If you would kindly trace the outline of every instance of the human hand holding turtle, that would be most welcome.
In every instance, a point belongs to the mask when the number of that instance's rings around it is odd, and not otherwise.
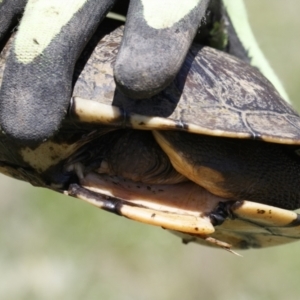
[[[17,0],[15,1],[1,1],[0,6],[0,39],[5,37],[20,19],[13,49],[7,62],[0,94],[0,122],[2,131],[17,142],[29,144],[42,142],[52,136],[59,128],[66,115],[72,90],[72,82],[74,66],[81,52],[99,25],[106,15],[110,9],[125,15],[127,11],[128,1],[105,0],[101,1],[91,0],[70,0],[66,1],[52,0]],[[258,49],[247,22],[242,1],[221,0],[163,0],[130,0],[124,35],[114,69],[114,76],[118,89],[128,96],[134,98],[148,98],[163,90],[174,78],[181,66],[192,41],[196,34],[202,43],[224,50],[248,62],[250,56],[253,64],[260,67],[262,71],[276,86],[280,90],[280,83],[274,75]]]
[[[119,83],[117,73],[118,61],[115,57],[122,34],[114,31],[100,42],[94,58],[89,63],[85,60],[77,78],[73,93],[74,99],[68,117],[56,133],[69,105],[69,94],[65,103],[59,100],[61,88],[68,90],[77,54],[72,39],[79,34],[73,27],[80,22],[72,15],[64,25],[60,21],[56,35],[52,33],[39,40],[37,36],[23,39],[30,33],[22,30],[23,22],[31,24],[34,14],[26,21],[27,11],[12,48],[7,44],[0,60],[2,66],[6,63],[1,95],[0,172],[10,176],[77,197],[104,209],[132,219],[174,230],[181,235],[185,231],[184,241],[206,241],[226,249],[269,246],[287,242],[299,238],[299,216],[287,210],[299,207],[297,183],[299,130],[295,130],[299,117],[279,96],[273,84],[284,98],[284,92],[280,85],[249,36],[248,20],[244,18],[244,30],[240,31],[239,22],[242,13],[235,15],[229,0],[192,3],[209,3],[204,25],[200,29],[200,42],[211,47],[197,46],[193,48],[176,80],[158,96],[151,99],[137,100],[125,96],[115,97],[112,65],[116,61],[114,72],[119,89],[126,94],[138,89],[127,90],[127,84]],[[177,190],[182,184],[187,187],[183,194],[195,188],[198,208]],[[67,56],[67,71],[63,68],[65,39],[60,36],[67,33],[75,33],[67,39],[67,48],[72,50]],[[82,7],[76,6],[78,16],[85,12],[84,8],[94,2],[82,1]],[[119,53],[136,53],[123,41]],[[273,130],[274,120],[279,120],[284,130],[279,133]],[[230,234],[232,217],[235,225],[241,232]],[[272,85],[249,63],[259,66]],[[31,49],[28,57],[20,55],[27,46]],[[238,57],[234,59],[221,51],[213,50],[212,46]],[[137,193],[137,199],[143,203],[132,201],[132,193]],[[167,206],[157,209],[157,199]],[[140,79],[146,79],[141,76],[130,82],[133,86]],[[240,225],[239,221],[246,222],[246,233]],[[257,150],[262,157],[251,160]],[[260,139],[266,142],[243,140],[248,138]],[[236,1],[234,7],[242,8],[241,1]],[[137,65],[131,70],[148,70]],[[208,139],[212,141],[208,149],[198,143],[209,145]],[[140,60],[138,55],[132,61],[133,65]],[[36,147],[28,147],[32,142],[39,142]],[[138,156],[139,172],[134,165]],[[57,8],[62,8],[58,2],[52,1]],[[256,202],[268,203],[276,207],[271,207]],[[279,161],[285,166],[285,176]],[[47,10],[48,13],[59,13],[54,10]],[[141,147],[142,141],[146,141],[146,147]],[[225,206],[219,206],[219,202],[226,202]],[[131,155],[137,150],[141,155]],[[122,142],[129,136],[129,143]],[[180,202],[173,201],[178,195]],[[286,118],[296,121],[291,124]],[[143,16],[147,11],[143,5]],[[129,61],[125,58],[121,66]],[[177,208],[184,209],[183,215]],[[34,3],[47,3],[42,0]],[[141,57],[147,57],[145,51]],[[276,161],[277,169],[272,165]],[[35,12],[35,5],[30,12]],[[127,185],[122,187],[123,180]],[[216,230],[216,235],[210,235]]]
[[[0,98],[0,121],[2,130],[10,137],[22,143],[40,142],[47,139],[57,131],[67,112],[72,89],[73,70],[77,59],[88,41],[108,12],[117,1],[113,0],[96,1],[92,0],[48,1],[19,0],[15,1],[3,1],[0,5],[0,38],[4,37],[18,17],[24,12],[17,31],[12,53],[8,59],[4,75]],[[114,71],[116,83],[123,93],[135,98],[143,98],[151,96],[159,92],[171,82],[181,66],[188,49],[205,14],[209,0],[175,1],[131,0],[126,25],[126,30],[116,63]],[[126,13],[128,3],[116,3],[115,11]]]
[[[297,129],[299,117],[280,97],[273,85],[254,67],[221,51],[196,44],[191,48],[182,69],[170,86],[158,95],[149,99],[134,99],[115,94],[116,90],[112,67],[122,35],[120,28],[104,36],[87,60],[85,51],[77,65],[73,99],[68,116],[57,133],[50,139],[34,147],[24,144],[17,144],[0,132],[0,172],[18,179],[81,199],[108,211],[139,221],[175,231],[187,242],[194,241],[211,244],[230,250],[234,248],[264,247],[299,240],[299,216],[294,212],[287,210],[299,207],[298,177],[299,171],[299,133]],[[0,63],[1,73],[12,43],[11,39],[2,52]],[[274,123],[281,123],[280,130],[274,130]]]

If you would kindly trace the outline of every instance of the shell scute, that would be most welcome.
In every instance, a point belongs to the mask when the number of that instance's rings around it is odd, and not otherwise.
[[[187,124],[186,130],[201,134],[208,134],[241,138],[258,138],[277,143],[291,143],[300,144],[300,118],[290,105],[283,100],[273,86],[257,69],[234,57],[212,48],[195,45],[189,50],[186,60],[175,80],[161,93],[149,99],[143,99],[135,100],[124,96],[117,90],[113,79],[113,65],[115,60],[116,48],[122,37],[122,29],[118,29],[111,34],[106,35],[91,55],[77,81],[74,88],[74,95],[80,97],[119,107],[130,113],[135,113],[148,116],[157,116],[170,119]]]

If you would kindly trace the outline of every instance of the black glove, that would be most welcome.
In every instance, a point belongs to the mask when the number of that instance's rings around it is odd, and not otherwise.
[[[67,111],[71,94],[74,65],[79,55],[99,24],[116,1],[109,0],[3,0],[0,5],[0,38],[4,37],[14,22],[20,18],[24,8],[25,10],[18,28],[12,51],[8,59],[4,73],[0,97],[0,122],[2,131],[15,140],[27,144],[43,141],[52,136],[58,129]],[[145,98],[159,92],[170,83],[181,66],[190,45],[205,14],[209,0],[131,0],[127,17],[125,34],[123,40],[115,66],[115,77],[118,87],[127,95],[137,98]],[[115,7],[124,6],[124,1]]]

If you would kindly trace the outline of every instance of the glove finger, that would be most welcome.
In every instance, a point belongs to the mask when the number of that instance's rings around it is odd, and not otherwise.
[[[114,69],[114,74],[117,85],[122,92],[126,95],[133,98],[145,98],[150,97],[162,90],[174,79],[182,64],[202,19],[205,15],[209,0],[131,0],[128,12],[124,35]]]
[[[0,97],[0,122],[3,130],[7,135],[16,140],[28,144],[45,140],[52,135],[59,127],[67,111],[71,92],[74,66],[79,55],[89,39],[114,2],[114,0],[63,0],[29,0],[27,5],[9,57],[8,57],[4,73]]]
[[[17,19],[17,16],[21,14],[23,11],[26,4],[27,0],[13,0],[15,1],[8,0],[4,0],[0,2],[0,40],[5,36],[7,32],[10,28],[13,23],[16,23]]]

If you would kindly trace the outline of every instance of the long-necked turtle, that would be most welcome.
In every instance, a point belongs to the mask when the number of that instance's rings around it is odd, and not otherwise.
[[[48,141],[32,147],[18,145],[2,134],[0,138],[0,171],[8,175],[82,199],[99,207],[132,219],[159,226],[171,230],[184,237],[184,241],[197,241],[227,248],[265,247],[297,240],[300,236],[299,217],[295,212],[287,210],[300,208],[300,193],[298,188],[300,131],[300,117],[289,105],[284,102],[269,81],[256,69],[228,54],[198,44],[192,47],[179,74],[171,85],[160,94],[149,100],[135,100],[124,97],[115,87],[112,70],[122,33],[120,28],[104,37],[94,50],[85,53],[78,64],[69,116],[58,133]],[[7,50],[7,46],[2,57],[3,64]]]

